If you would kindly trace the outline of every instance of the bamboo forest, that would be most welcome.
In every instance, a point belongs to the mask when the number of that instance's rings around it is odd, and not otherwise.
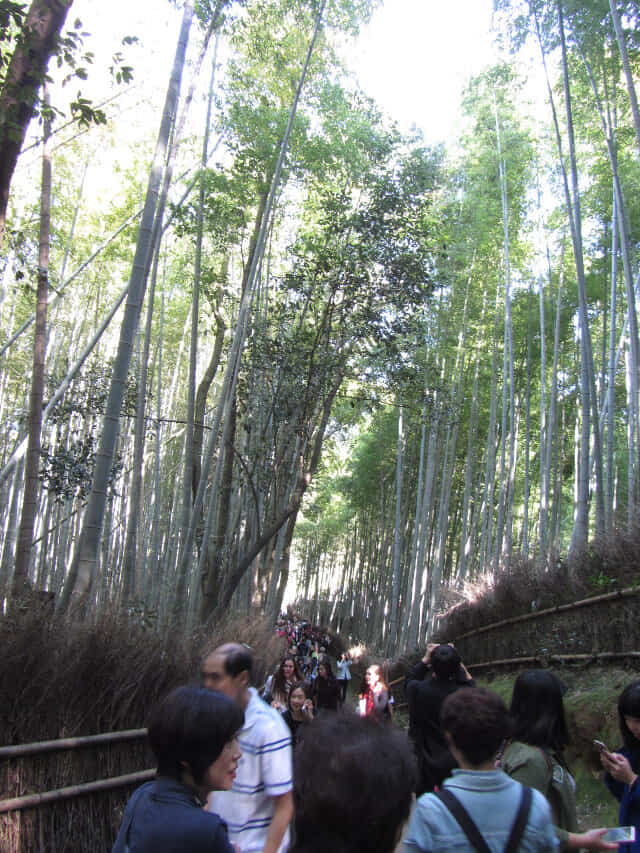
[[[640,497],[639,301],[640,295],[640,3],[630,0],[495,0],[492,19],[495,61],[468,79],[457,105],[457,138],[432,144],[418,127],[403,129],[348,70],[344,57],[383,4],[372,0],[155,0],[153,16],[165,22],[171,46],[148,72],[145,39],[125,18],[110,22],[117,40],[105,46],[80,0],[0,0],[0,598],[4,614],[37,601],[83,620],[113,608],[159,632],[213,624],[229,612],[275,617],[289,602],[316,621],[395,654],[423,643],[443,611],[487,578],[508,575],[517,560],[548,573],[559,560],[636,529]]]

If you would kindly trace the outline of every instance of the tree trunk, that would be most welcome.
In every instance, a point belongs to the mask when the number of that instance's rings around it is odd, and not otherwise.
[[[161,243],[159,238],[154,253],[154,261],[147,303],[147,312],[142,352],[140,358],[137,384],[133,458],[128,500],[128,508],[125,543],[122,564],[121,587],[121,598],[125,603],[135,598],[139,581],[137,568],[138,546],[138,528],[144,524],[142,498],[143,491],[144,455],[146,431],[146,411],[149,358],[156,284]]]
[[[153,245],[153,231],[159,192],[170,135],[177,107],[188,39],[194,10],[194,0],[187,0],[184,7],[182,24],[153,161],[150,173],[120,336],[103,424],[102,434],[96,458],[93,482],[80,538],[59,603],[60,609],[67,609],[72,592],[83,594],[88,592],[96,569],[107,497],[107,485],[114,456],[119,427],[120,415],[135,336],[137,332]]]
[[[631,105],[638,148],[640,153],[640,113],[631,66],[629,60],[619,14],[616,0],[609,0],[609,4],[624,71]]]
[[[616,346],[617,274],[617,203],[615,190],[613,196],[613,207],[611,229],[611,269],[609,347],[607,397],[607,469],[606,492],[606,529],[609,533],[613,528],[614,519],[613,512],[614,482],[615,407],[615,366]]]
[[[28,575],[38,496],[40,489],[39,479],[42,417],[45,377],[45,361],[47,330],[47,306],[50,240],[51,188],[51,157],[49,148],[50,118],[45,116],[43,135],[42,184],[41,191],[38,271],[36,303],[36,317],[29,415],[29,431],[25,470],[25,485],[12,588],[13,604],[30,589]],[[49,106],[45,87],[45,110]]]
[[[314,29],[291,108],[289,112],[288,122],[279,147],[278,157],[265,206],[255,247],[246,277],[246,286],[242,295],[236,329],[231,346],[221,392],[202,467],[203,472],[194,501],[191,522],[182,542],[180,560],[184,565],[179,570],[186,572],[192,560],[192,551],[199,515],[202,510],[206,488],[206,482],[218,443],[221,423],[230,398],[234,395],[247,333],[249,314],[255,291],[257,275],[264,251],[265,241],[277,195],[296,112],[322,22],[325,0],[321,0],[316,17]],[[207,604],[203,599],[203,613],[208,613]],[[240,573],[240,578],[259,550]],[[219,477],[214,476],[214,484]]]
[[[33,115],[39,88],[43,85],[48,64],[57,44],[59,34],[73,0],[33,0],[23,24],[20,40],[11,58],[0,94],[0,249],[3,242],[10,187],[12,178],[29,123]]]
[[[397,633],[398,602],[400,567],[400,559],[402,534],[401,511],[403,480],[404,436],[403,411],[402,402],[400,397],[398,408],[398,430],[396,476],[396,497],[393,556],[391,601],[389,632],[387,644],[387,653],[393,657],[396,651]]]
[[[196,401],[196,377],[202,256],[202,247],[204,227],[204,212],[206,177],[205,171],[208,158],[209,135],[217,54],[218,41],[216,40],[210,79],[201,162],[201,171],[199,185],[199,201],[196,226],[196,245],[195,249],[189,367],[187,382],[187,421],[185,435],[185,466],[182,502],[183,508],[182,529],[187,531],[190,521],[192,498],[197,488],[197,482],[194,487],[194,429]],[[211,376],[211,382],[217,368],[217,362]],[[200,434],[200,448],[202,443],[202,438]],[[204,416],[204,404],[203,406],[202,417]],[[198,469],[200,460],[198,456]]]
[[[17,466],[11,487],[11,496],[7,518],[5,524],[1,553],[0,568],[0,603],[3,598],[9,598],[9,587],[12,576],[12,569],[15,565],[14,554],[17,536],[19,518],[20,498],[22,492],[23,472],[23,464],[21,460]]]

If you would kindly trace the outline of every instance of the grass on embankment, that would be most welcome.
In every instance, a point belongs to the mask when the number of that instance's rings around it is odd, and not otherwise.
[[[619,695],[627,684],[639,677],[633,669],[590,665],[586,666],[568,666],[552,669],[566,686],[564,703],[571,742],[567,750],[568,763],[576,781],[576,789],[579,823],[585,829],[600,826],[618,826],[618,803],[609,793],[604,784],[598,754],[592,743],[594,738],[604,741],[612,750],[617,750],[621,744],[618,722],[617,703]],[[476,678],[478,686],[485,686],[499,694],[508,706],[510,702],[513,684],[517,673],[507,673],[490,677],[483,675]]]

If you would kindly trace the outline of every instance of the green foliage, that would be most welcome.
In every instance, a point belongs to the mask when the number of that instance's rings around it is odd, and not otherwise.
[[[77,497],[85,499],[89,491],[95,458],[94,437],[88,436],[83,438],[71,439],[66,446],[58,446],[55,450],[46,445],[41,450],[42,469],[41,478],[44,488],[55,496],[56,502],[65,502]]]
[[[19,42],[20,34],[28,8],[24,2],[14,2],[14,0],[0,0],[0,45],[2,49],[0,53],[0,83],[2,83],[15,45]]]
[[[66,85],[73,81],[86,81],[95,57],[93,51],[85,47],[90,34],[83,29],[82,21],[76,17],[72,27],[57,37],[53,54],[57,68],[63,72],[62,85]],[[5,76],[16,47],[28,51],[33,34],[26,26],[27,4],[3,0],[0,4],[0,90],[5,84]],[[105,112],[79,91],[70,104],[71,116],[82,128],[94,124],[104,124],[107,120]],[[15,92],[5,92],[17,101],[33,105],[34,113],[41,121],[46,116],[50,121],[63,114],[59,109],[44,102],[37,90],[43,80],[29,80],[29,91]],[[117,84],[129,84],[133,79],[133,67],[127,64],[123,52],[117,52],[112,59],[111,74]],[[138,41],[137,37],[127,36],[122,39],[123,45],[130,46]],[[47,82],[53,82],[50,75],[44,74]],[[16,129],[16,140],[21,138]]]

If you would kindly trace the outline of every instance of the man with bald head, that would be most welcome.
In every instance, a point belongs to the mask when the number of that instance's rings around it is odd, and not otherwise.
[[[242,753],[231,791],[212,792],[207,808],[216,813],[227,823],[230,841],[243,853],[262,851],[266,853],[285,853],[289,842],[289,824],[293,815],[292,784],[292,759],[290,731],[279,713],[261,700],[255,688],[250,686],[252,659],[250,650],[244,645],[230,643],[218,647],[203,659],[201,676],[205,687],[222,692],[235,701],[244,711],[244,724],[238,738]]]

